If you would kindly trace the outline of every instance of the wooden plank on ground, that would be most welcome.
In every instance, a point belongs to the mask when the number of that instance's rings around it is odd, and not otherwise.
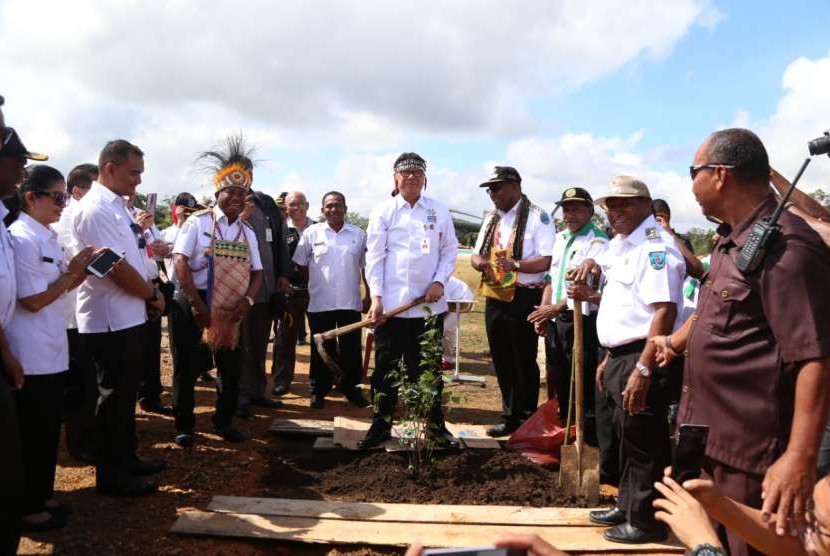
[[[617,553],[630,552],[639,554],[676,548],[678,553],[682,552],[682,548],[664,543],[627,546],[608,542],[602,537],[603,527],[535,526],[408,523],[404,528],[398,522],[358,521],[256,515],[193,511],[184,511],[170,530],[174,533],[244,538],[275,539],[312,543],[376,545],[381,546],[406,546],[418,538],[424,546],[451,547],[479,546],[498,535],[509,532],[524,534],[535,534],[562,550],[569,551],[612,552]]]
[[[488,427],[484,425],[458,424],[447,422],[446,427],[455,437],[461,439],[467,448],[474,449],[501,449],[501,445],[497,439],[488,436],[486,433]]]
[[[274,434],[283,435],[320,436],[333,436],[334,425],[331,420],[307,419],[286,419],[276,418],[269,427],[269,432]]]
[[[400,504],[390,503],[357,503],[299,499],[214,496],[207,509],[216,512],[269,515],[274,516],[353,520],[365,520],[395,522],[451,523],[518,525],[579,526],[593,527],[588,518],[589,508],[539,508],[516,506],[456,505]]]
[[[333,423],[333,443],[347,449],[357,450],[357,442],[365,437],[371,424],[371,419],[363,418],[355,418],[340,416],[335,416]],[[389,441],[373,449],[379,450],[389,448],[394,450],[399,444],[396,439],[390,439]]]

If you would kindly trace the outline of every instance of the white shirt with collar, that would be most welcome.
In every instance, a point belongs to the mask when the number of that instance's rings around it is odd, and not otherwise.
[[[345,222],[339,231],[335,231],[325,222],[310,225],[304,230],[296,248],[293,258],[295,264],[309,267],[309,303],[307,311],[311,313],[338,310],[348,310],[361,311],[362,307],[360,292],[361,270],[365,265],[366,233],[358,227]]]
[[[64,250],[68,260],[76,254],[71,232],[71,218],[75,208],[77,208],[78,200],[70,196],[69,201],[62,211],[59,221],[52,225],[52,229],[57,233],[57,240]],[[77,289],[67,293],[67,316],[66,329],[78,329],[76,314],[77,298]]]
[[[207,254],[212,242],[214,230],[214,217],[216,221],[216,238],[231,241],[243,241],[243,234],[249,246],[251,270],[256,271],[262,270],[262,266],[255,231],[238,218],[230,225],[226,216],[217,204],[213,209],[200,211],[190,216],[180,230],[174,244],[173,253],[187,256],[192,275],[194,286],[199,290],[207,290],[208,282],[208,258]]]
[[[412,206],[398,195],[377,206],[370,216],[367,234],[366,274],[372,296],[381,295],[384,310],[390,310],[425,294],[430,284],[434,282],[446,284],[453,272],[457,255],[457,240],[449,210],[441,203],[422,195]],[[445,295],[436,302],[428,305],[433,314],[445,313],[448,308]],[[404,318],[424,318],[424,313],[422,304],[397,316]]]
[[[151,280],[157,280],[159,276],[159,269],[154,257],[150,255],[150,252],[147,246],[157,239],[161,239],[161,233],[153,223],[150,228],[146,230],[142,229],[139,231],[145,240],[145,248],[141,250],[145,253],[145,269],[144,274],[146,279]],[[127,209],[135,225],[138,226],[136,218],[140,210],[134,207]]]
[[[548,214],[538,206],[531,205],[529,211],[528,218],[524,233],[522,251],[522,260],[538,256],[552,256],[555,237],[555,229]],[[493,249],[504,249],[508,247],[521,200],[506,212],[497,209],[487,212],[474,248],[474,253],[480,253],[483,246],[484,233],[493,217],[498,213],[500,217],[499,225],[494,234],[493,243]],[[520,270],[517,279],[519,285],[530,286],[536,286],[543,283],[546,272],[528,274]]]
[[[647,338],[654,311],[653,303],[675,302],[679,312],[682,307],[682,288],[685,275],[684,259],[675,246],[673,238],[650,215],[633,231],[626,237],[617,234],[609,243],[606,251],[595,260],[601,265],[606,280],[597,318],[597,330],[600,344],[606,348],[619,346]],[[674,330],[679,326],[679,319],[675,319]]]
[[[175,272],[172,255],[172,248],[178,236],[181,228],[175,224],[160,231],[162,240],[170,246],[171,250],[169,255],[163,259],[168,278],[174,285],[177,290],[179,287],[179,282]]]
[[[13,315],[16,306],[17,292],[15,271],[14,264],[14,252],[10,236],[3,221],[9,212],[2,201],[0,201],[0,325],[6,327]]]
[[[26,375],[42,375],[59,373],[69,369],[68,341],[66,331],[67,294],[63,294],[54,301],[37,312],[30,312],[19,304],[5,330],[12,351],[22,366]],[[9,227],[15,254],[17,289],[17,299],[29,297],[43,292],[68,269],[64,251],[58,241],[57,234],[50,228],[41,224],[22,211],[17,220]]]
[[[552,294],[552,303],[557,303],[563,298],[555,299],[561,264],[565,266],[566,272],[578,266],[586,259],[595,259],[606,250],[609,239],[604,235],[598,235],[592,227],[586,233],[574,237],[571,246],[569,261],[563,261],[568,242],[568,236],[565,229],[557,233],[552,255],[551,264],[548,273],[551,280]],[[583,302],[582,311],[585,316],[597,311],[597,305],[587,302]],[[567,308],[573,311],[574,304],[573,299],[567,298]],[[566,298],[564,290],[561,295]],[[562,288],[566,288],[566,281]]]
[[[142,276],[146,273],[145,252],[137,246],[140,233],[135,233],[130,225],[132,221],[124,198],[97,182],[93,182],[89,191],[78,203],[71,217],[71,228],[75,253],[87,245],[97,248],[107,247],[124,256],[120,264],[128,264]],[[79,333],[101,333],[123,330],[146,323],[146,301],[121,289],[109,276],[102,279],[90,275],[78,288],[76,313]]]

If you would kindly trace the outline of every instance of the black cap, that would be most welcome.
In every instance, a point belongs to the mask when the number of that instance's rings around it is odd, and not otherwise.
[[[177,195],[174,201],[174,206],[180,206],[185,207],[191,209],[204,208],[191,193],[184,192]]]
[[[593,200],[590,194],[585,189],[577,187],[572,187],[563,191],[561,198],[555,205],[560,206],[565,203],[578,202],[584,203],[589,205],[593,205]]]
[[[23,144],[18,134],[12,127],[0,128],[0,157],[23,157],[37,161],[47,161],[49,157],[43,154],[30,152]]]
[[[492,183],[511,182],[521,183],[521,176],[515,168],[508,166],[495,166],[493,172],[490,177],[486,182],[481,183],[479,187],[489,187]]]
[[[671,216],[671,212],[670,208],[668,204],[665,200],[661,199],[654,199],[652,202],[652,208],[654,213],[664,213],[670,217]]]

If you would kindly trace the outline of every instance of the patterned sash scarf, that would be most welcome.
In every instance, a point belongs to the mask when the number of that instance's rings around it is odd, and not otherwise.
[[[214,352],[219,349],[233,349],[237,346],[239,338],[239,322],[232,319],[234,309],[247,291],[250,280],[250,248],[240,221],[239,231],[233,240],[225,240],[217,226],[215,215],[213,217],[213,231],[211,245],[208,256],[208,276],[207,303],[211,318],[211,326],[203,331],[202,341]]]
[[[479,254],[486,259],[493,271],[495,282],[485,280],[483,274],[479,289],[479,293],[484,296],[502,301],[509,302],[513,300],[518,279],[518,272],[502,270],[496,262],[501,258],[506,257],[509,251],[513,260],[521,260],[523,247],[523,240],[531,204],[526,196],[522,195],[506,249],[500,249],[494,245],[501,217],[498,211],[494,213],[485,230],[483,243]]]

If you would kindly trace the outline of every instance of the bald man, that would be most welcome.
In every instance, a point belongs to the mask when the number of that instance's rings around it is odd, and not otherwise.
[[[287,302],[286,315],[282,320],[274,341],[272,373],[274,380],[273,395],[280,396],[289,391],[294,377],[298,331],[302,329],[309,300],[307,283],[301,275],[297,266],[292,261],[290,279],[291,286]],[[314,222],[308,216],[309,203],[304,193],[300,191],[290,191],[285,198],[285,204],[287,215],[287,227],[286,240],[288,247],[288,259],[292,259],[303,231]]]

